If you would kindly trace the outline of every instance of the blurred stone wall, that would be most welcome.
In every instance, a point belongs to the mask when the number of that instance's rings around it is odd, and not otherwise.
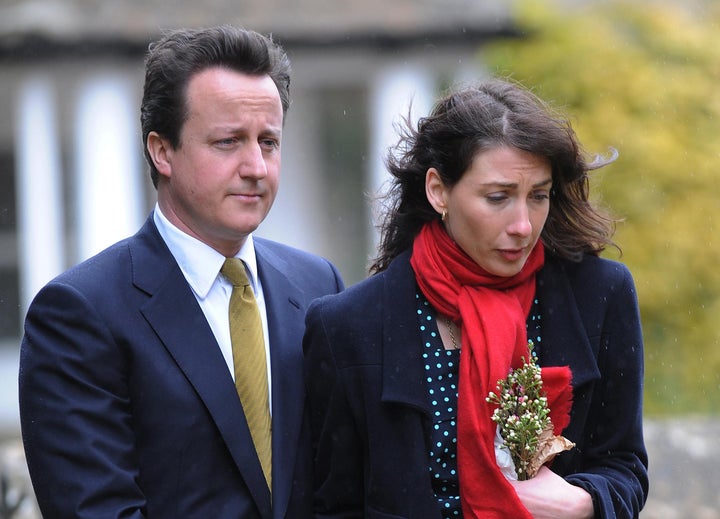
[[[699,417],[658,421],[645,420],[645,437],[649,455],[650,491],[648,502],[641,515],[641,519],[720,519],[720,418]]]

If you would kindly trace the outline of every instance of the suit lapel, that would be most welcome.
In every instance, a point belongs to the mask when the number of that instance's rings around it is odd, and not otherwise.
[[[235,387],[217,343],[204,315],[182,273],[150,219],[130,245],[133,262],[134,285],[151,295],[141,311],[181,370],[200,397],[216,424],[263,517],[270,517],[270,493],[267,487],[258,458],[252,446],[252,440]]]
[[[304,293],[288,277],[286,273],[291,271],[291,266],[263,245],[261,240],[255,240],[255,246],[260,280],[262,284],[267,312],[272,372],[272,414],[273,432],[272,436],[273,512],[274,517],[284,517],[292,489],[303,417],[305,388],[302,371],[303,356],[301,342],[304,329],[304,319],[307,303]]]
[[[383,343],[383,377],[382,400],[386,402],[396,402],[414,407],[430,415],[422,356],[418,322],[415,309],[407,306],[414,304],[417,287],[412,269],[409,262],[410,253],[406,252],[393,261],[383,276],[384,280],[382,299],[383,327],[381,336]],[[417,349],[411,345],[418,345]]]
[[[542,364],[549,366],[569,365],[572,371],[574,387],[578,387],[587,382],[599,378],[600,374],[596,358],[597,352],[594,352],[578,309],[578,304],[574,292],[561,264],[557,260],[546,259],[546,264],[538,275],[538,285],[537,292],[541,304],[543,325],[542,330],[543,339]]]

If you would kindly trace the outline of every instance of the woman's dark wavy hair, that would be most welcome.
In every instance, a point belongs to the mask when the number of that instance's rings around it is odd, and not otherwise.
[[[515,83],[503,80],[494,79],[471,86],[459,88],[437,101],[430,115],[420,119],[416,130],[407,116],[399,143],[388,153],[386,164],[392,179],[389,189],[381,198],[385,211],[380,227],[381,235],[378,255],[369,267],[372,274],[384,270],[395,257],[409,248],[423,225],[439,216],[427,199],[425,189],[426,172],[432,167],[437,169],[444,184],[453,187],[468,169],[477,153],[500,146],[509,146],[547,158],[551,165],[553,185],[551,193],[549,214],[541,238],[548,252],[573,261],[579,261],[584,254],[597,254],[613,243],[615,221],[608,213],[590,203],[588,172],[614,161],[617,156],[615,149],[608,159],[597,156],[588,163],[568,120],[558,115],[530,91]]]
[[[177,148],[180,143],[181,130],[187,118],[186,91],[191,78],[196,74],[210,67],[222,67],[254,76],[269,75],[279,91],[284,117],[289,107],[290,63],[285,51],[270,38],[250,30],[225,25],[202,29],[181,29],[167,33],[158,41],[150,44],[145,63],[145,80],[141,111],[141,122],[143,145],[153,184],[157,187],[158,173],[146,147],[148,134],[153,130],[169,141],[173,148]]]

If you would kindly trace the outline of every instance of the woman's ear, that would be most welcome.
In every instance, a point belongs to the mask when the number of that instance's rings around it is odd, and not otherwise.
[[[153,131],[148,134],[146,145],[148,152],[158,172],[161,176],[170,177],[172,172],[172,168],[169,155],[172,150],[168,141],[163,139],[157,132]]]
[[[444,215],[447,211],[447,188],[443,182],[437,169],[432,167],[427,170],[425,182],[426,197],[431,205],[439,214]]]

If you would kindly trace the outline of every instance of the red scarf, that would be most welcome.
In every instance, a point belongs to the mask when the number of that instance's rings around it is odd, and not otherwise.
[[[506,378],[511,368],[522,366],[521,358],[528,355],[526,321],[535,292],[535,275],[544,264],[544,248],[539,240],[520,272],[512,277],[494,276],[481,268],[453,242],[439,222],[433,222],[424,226],[414,243],[411,261],[420,289],[437,311],[458,323],[462,332],[462,343],[458,392],[457,456],[463,513],[466,518],[533,518],[497,466],[494,449],[496,425],[491,419],[494,406],[485,400],[489,392],[496,391],[497,381]],[[542,373],[556,435],[568,424],[571,397],[569,369],[565,366],[562,373],[553,372],[554,368],[543,368]],[[562,394],[563,403],[555,406],[558,393]]]

